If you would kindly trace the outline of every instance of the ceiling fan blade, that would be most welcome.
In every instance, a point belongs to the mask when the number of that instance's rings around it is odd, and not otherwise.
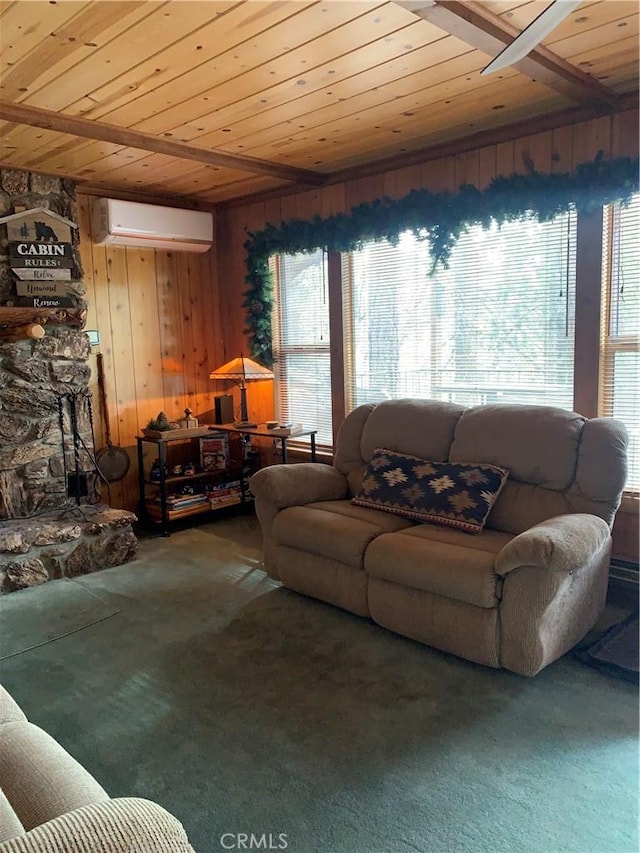
[[[557,26],[577,7],[581,4],[582,0],[555,0],[543,12],[516,37],[514,41],[503,50],[480,72],[483,76],[502,69],[519,61],[538,45],[541,40]]]

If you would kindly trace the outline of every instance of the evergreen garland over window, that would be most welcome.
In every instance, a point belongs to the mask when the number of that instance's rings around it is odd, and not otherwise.
[[[311,253],[321,248],[342,252],[357,250],[364,242],[386,240],[395,243],[401,233],[408,230],[428,243],[434,266],[447,264],[452,248],[460,236],[471,225],[487,226],[530,218],[545,221],[572,209],[587,213],[613,202],[627,202],[638,189],[639,158],[622,158],[606,161],[601,150],[592,162],[581,164],[572,173],[544,174],[535,171],[496,178],[482,191],[466,183],[456,191],[433,193],[425,189],[416,189],[397,201],[386,197],[353,207],[348,213],[322,218],[318,216],[306,221],[294,219],[276,226],[269,223],[262,231],[250,234],[245,244],[247,273],[245,299],[251,355],[267,366],[272,364],[271,330],[272,284],[268,258],[277,254]]]

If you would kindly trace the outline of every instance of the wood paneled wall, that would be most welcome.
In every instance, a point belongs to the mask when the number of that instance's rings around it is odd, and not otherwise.
[[[131,470],[122,482],[110,484],[111,506],[136,510],[138,501],[137,459],[135,437],[151,418],[164,410],[171,421],[181,419],[187,406],[198,416],[211,411],[217,384],[208,379],[210,371],[225,360],[215,249],[203,254],[195,254],[94,245],[91,238],[90,197],[78,195],[78,210],[81,252],[88,302],[87,329],[96,329],[100,332],[112,443],[125,447],[131,458]],[[105,445],[105,430],[99,402],[95,346],[91,358],[96,444],[98,449]]]

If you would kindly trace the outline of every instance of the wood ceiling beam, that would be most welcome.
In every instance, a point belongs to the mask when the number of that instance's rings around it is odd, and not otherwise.
[[[521,33],[519,29],[492,12],[475,0],[397,0],[398,4],[408,9],[418,16],[491,57],[495,56]],[[618,107],[618,96],[597,80],[569,63],[542,45],[538,45],[524,58],[512,66],[531,79],[541,83],[579,104],[599,108],[608,112]]]
[[[88,119],[73,117],[47,110],[4,101],[0,101],[0,119],[11,122],[124,146],[217,166],[274,177],[299,184],[316,186],[325,183],[326,177],[320,173],[245,156],[234,155],[169,140],[146,133]]]

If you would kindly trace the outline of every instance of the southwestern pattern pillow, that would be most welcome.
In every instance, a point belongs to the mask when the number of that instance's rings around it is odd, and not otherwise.
[[[396,514],[418,522],[429,522],[454,527],[470,533],[480,533],[492,507],[507,479],[508,471],[492,465],[426,461],[414,456],[378,447],[369,463],[359,490],[352,500],[354,504]]]

